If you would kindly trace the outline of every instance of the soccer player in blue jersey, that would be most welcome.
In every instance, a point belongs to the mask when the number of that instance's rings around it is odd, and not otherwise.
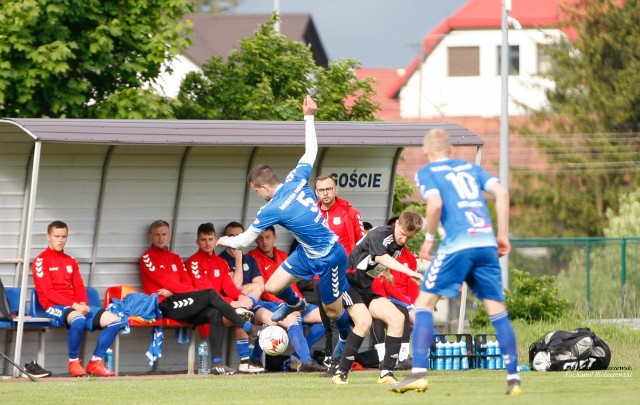
[[[413,366],[410,375],[403,381],[391,386],[390,391],[401,393],[411,390],[422,392],[428,388],[427,373],[429,352],[433,339],[433,310],[440,296],[456,296],[463,282],[467,283],[477,297],[483,301],[496,332],[507,373],[507,394],[514,396],[522,393],[517,367],[518,361],[515,335],[505,306],[500,267],[498,258],[509,253],[511,247],[508,238],[509,200],[508,191],[492,176],[479,166],[462,160],[449,158],[451,147],[448,134],[443,129],[433,129],[425,136],[423,150],[429,162],[416,173],[416,182],[427,204],[427,232],[419,257],[432,260],[415,303],[416,311],[412,337],[413,345]],[[495,236],[483,191],[487,192],[496,198],[497,225],[497,237]],[[433,258],[431,254],[438,225],[442,221],[446,235]]]
[[[287,303],[272,315],[272,321],[280,321],[292,312],[305,310],[306,306],[305,300],[297,296],[290,286],[301,279],[310,280],[316,275],[320,278],[321,299],[327,315],[335,322],[341,338],[345,341],[350,331],[349,315],[342,305],[342,293],[349,288],[346,276],[347,257],[344,249],[326,223],[317,205],[315,193],[309,186],[309,180],[318,151],[318,147],[314,121],[314,115],[317,110],[316,102],[308,95],[302,105],[305,124],[305,152],[294,169],[288,175],[282,183],[273,169],[269,165],[259,164],[248,173],[247,181],[252,189],[267,202],[257,213],[255,221],[245,232],[233,237],[224,236],[218,239],[218,245],[239,248],[247,247],[269,226],[280,225],[287,229],[299,243],[298,247],[276,270],[265,285],[266,291],[275,295]]]

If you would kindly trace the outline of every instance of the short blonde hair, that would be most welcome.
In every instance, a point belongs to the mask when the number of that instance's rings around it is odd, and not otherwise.
[[[424,137],[423,144],[424,148],[431,154],[436,154],[434,155],[443,154],[448,155],[451,146],[449,136],[447,132],[443,129],[439,128],[434,128],[429,131]]]

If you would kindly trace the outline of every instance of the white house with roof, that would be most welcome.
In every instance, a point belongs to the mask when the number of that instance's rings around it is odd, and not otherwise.
[[[390,95],[400,100],[400,116],[405,119],[426,118],[443,116],[452,117],[493,117],[501,115],[501,101],[500,52],[502,43],[501,22],[502,0],[470,0],[422,39],[422,53],[409,66],[406,73],[391,91]],[[518,21],[522,28],[509,30],[510,61],[509,92],[510,99],[509,112],[513,115],[524,115],[524,110],[517,102],[536,108],[545,104],[544,88],[553,85],[536,76],[549,68],[550,61],[544,47],[566,34],[558,28],[562,15],[558,0],[513,0],[510,15]]]

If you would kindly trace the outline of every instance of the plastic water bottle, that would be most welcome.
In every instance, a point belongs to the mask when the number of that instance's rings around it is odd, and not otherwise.
[[[444,345],[442,342],[438,341],[436,344],[436,349],[435,370],[444,370],[444,357],[445,353],[444,349]]]
[[[469,358],[466,356],[468,355],[466,342],[463,339],[460,343],[459,341],[461,356],[462,354],[461,361],[461,370],[468,370],[469,368]]]
[[[204,375],[208,375],[210,372],[210,363],[208,345],[207,340],[203,339],[198,346],[198,374]]]
[[[495,344],[496,343],[492,341],[488,341],[486,346],[487,368],[492,370],[496,368]]]
[[[447,340],[444,345],[444,353],[445,357],[444,362],[444,369],[447,370],[452,370],[453,366],[453,345]]]
[[[114,360],[113,353],[112,349],[108,348],[106,352],[104,358],[104,362],[107,369],[111,371],[114,371]]]
[[[517,371],[520,372],[524,372],[531,371],[531,369],[529,365],[520,365],[517,367]]]
[[[501,351],[498,340],[495,343],[496,364],[496,369],[502,369],[504,368],[503,359],[501,353]]]
[[[453,364],[452,369],[455,370],[460,370],[461,351],[460,344],[457,342],[453,342],[452,345],[452,353],[453,359],[452,357]]]

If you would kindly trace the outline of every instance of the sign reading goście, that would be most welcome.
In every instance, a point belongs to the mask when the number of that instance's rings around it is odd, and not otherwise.
[[[336,182],[338,187],[342,190],[355,192],[370,191],[374,191],[387,192],[390,184],[390,176],[391,172],[389,168],[383,168],[379,167],[371,168],[361,168],[327,167],[322,170],[323,174],[330,175]]]

